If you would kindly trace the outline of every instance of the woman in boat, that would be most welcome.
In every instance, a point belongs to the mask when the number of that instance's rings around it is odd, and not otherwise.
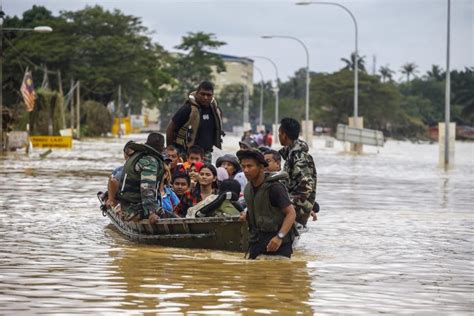
[[[199,161],[197,162],[191,163],[191,164],[188,170],[188,173],[190,177],[191,181],[191,185],[190,190],[193,191],[197,184],[199,179],[199,175],[200,171],[204,164],[204,163]]]
[[[195,205],[212,194],[216,194],[217,190],[217,171],[215,167],[211,164],[204,164],[200,169],[199,173],[198,182],[193,190],[191,195],[192,199],[193,205]]]

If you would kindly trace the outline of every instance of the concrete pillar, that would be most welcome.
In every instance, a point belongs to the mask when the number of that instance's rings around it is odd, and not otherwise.
[[[313,133],[313,121],[311,120],[305,121],[307,120],[303,120],[302,123],[302,134],[303,138],[307,143],[310,148],[312,147]]]
[[[272,147],[278,147],[280,145],[278,135],[279,124],[272,124],[272,126],[273,142]]]
[[[349,117],[349,127],[362,128],[363,128],[363,117]],[[355,153],[360,154],[363,152],[363,145],[361,144],[357,144],[351,143],[350,146],[350,151]]]
[[[439,166],[445,166],[445,122],[438,122],[438,131],[439,153]],[[454,166],[455,141],[456,131],[456,123],[455,122],[449,124],[449,161],[448,167]]]
[[[252,129],[250,122],[245,122],[243,126],[244,131],[247,131]]]

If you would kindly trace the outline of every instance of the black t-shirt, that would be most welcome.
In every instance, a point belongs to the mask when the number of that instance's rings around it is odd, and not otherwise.
[[[283,209],[291,205],[291,202],[289,198],[288,192],[285,186],[279,182],[273,182],[269,189],[269,197],[271,206],[276,208]],[[260,187],[254,187],[252,186],[254,193],[255,195]]]
[[[212,150],[214,143],[214,137],[216,133],[216,127],[214,115],[212,111],[211,106],[201,106],[200,109],[200,122],[196,137],[195,144],[201,147],[206,151]],[[178,129],[184,125],[188,121],[191,110],[191,105],[185,104],[176,112],[172,119]]]

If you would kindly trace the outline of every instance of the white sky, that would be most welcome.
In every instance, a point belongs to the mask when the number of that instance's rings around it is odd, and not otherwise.
[[[311,70],[321,72],[333,72],[343,67],[340,57],[347,57],[354,49],[354,27],[349,15],[339,7],[324,5],[297,6],[291,0],[257,1],[216,1],[130,0],[111,1],[103,0],[20,0],[3,0],[3,9],[7,15],[20,15],[35,4],[42,5],[56,14],[61,10],[78,10],[87,5],[98,4],[108,9],[118,8],[126,14],[141,17],[145,26],[154,31],[153,39],[169,50],[173,50],[187,32],[205,31],[215,33],[218,39],[228,43],[217,52],[239,56],[262,55],[271,58],[278,66],[281,79],[285,80],[299,68],[306,66],[305,54],[301,45],[294,41],[286,39],[260,39],[261,35],[268,34],[293,36],[303,41],[309,49]],[[447,0],[340,0],[356,17],[359,29],[359,55],[366,56],[367,71],[372,72],[373,56],[376,56],[376,67],[387,65],[397,72],[395,79],[401,78],[400,67],[407,62],[415,62],[419,67],[420,74],[424,74],[434,63],[446,68],[446,34]],[[474,66],[473,36],[474,32],[474,0],[451,0],[451,69],[460,69]],[[262,70],[266,80],[275,78],[274,70],[267,61],[256,59],[256,65]],[[256,74],[255,81],[261,80]]]

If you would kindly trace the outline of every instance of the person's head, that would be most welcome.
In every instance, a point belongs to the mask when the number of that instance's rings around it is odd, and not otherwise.
[[[221,182],[227,179],[229,179],[229,175],[226,169],[222,167],[217,167],[217,178],[218,182]]]
[[[189,170],[189,175],[190,177],[193,182],[197,182],[198,180],[200,170],[204,164],[202,163],[204,162],[197,161],[199,162],[191,163]]]
[[[207,106],[210,105],[211,101],[212,101],[214,92],[214,88],[212,83],[208,81],[204,81],[199,84],[199,85],[197,89],[195,97],[196,97],[196,101],[201,105]]]
[[[187,161],[189,161],[192,165],[192,163],[201,162],[204,160],[204,151],[200,146],[194,145],[190,147],[189,148],[187,154]]]
[[[239,150],[237,153],[237,157],[239,158],[242,169],[246,177],[250,181],[256,181],[259,177],[263,175],[265,169],[268,165],[264,158],[263,154],[259,151],[254,149],[248,150]]]
[[[191,181],[189,175],[185,173],[181,172],[179,173],[175,173],[173,177],[172,186],[173,190],[177,195],[181,196],[190,189]]]
[[[266,130],[266,134],[271,134],[270,130]]]
[[[253,148],[257,148],[258,146],[258,144],[252,139],[246,139],[248,140],[239,141],[239,146],[241,150],[245,150]]]
[[[177,148],[172,145],[170,145],[166,147],[166,152],[167,156],[171,161],[170,165],[171,169],[175,169],[179,161],[179,156]]]
[[[264,158],[268,165],[268,166],[265,171],[272,172],[279,172],[281,169],[281,156],[279,152],[275,150],[270,150],[265,153],[264,154]]]
[[[217,187],[217,171],[215,167],[211,164],[204,164],[201,168],[199,172],[199,179],[198,181],[201,187],[211,186],[216,187]]]
[[[125,145],[123,149],[124,157],[125,161],[126,160],[131,156],[132,156],[135,151],[129,147],[132,143],[135,143],[132,141],[128,141]]]
[[[236,202],[239,198],[241,191],[241,187],[239,182],[233,179],[227,179],[223,181],[222,181],[219,187],[218,193],[219,195],[227,192],[231,192],[232,196],[231,200]]]
[[[218,158],[216,162],[216,166],[219,167],[223,167],[227,172],[229,176],[229,177],[233,177],[236,173],[240,171],[240,166],[236,156],[230,154],[226,154],[223,156]]]
[[[162,134],[153,132],[148,135],[147,140],[145,144],[148,145],[153,148],[157,151],[161,153],[163,150],[165,142],[165,139],[163,135]]]
[[[280,126],[278,132],[279,142],[280,140],[281,145],[286,146],[290,145],[291,144],[296,140],[298,139],[300,133],[301,127],[298,121],[292,118],[283,118],[280,123]]]

